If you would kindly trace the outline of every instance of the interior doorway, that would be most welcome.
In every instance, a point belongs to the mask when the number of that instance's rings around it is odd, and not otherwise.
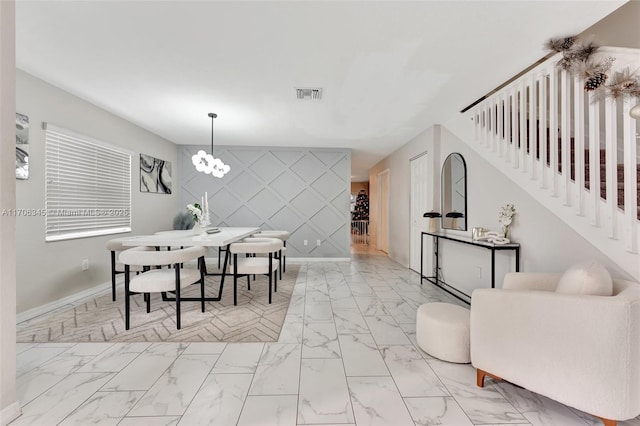
[[[350,212],[351,218],[350,231],[352,252],[354,250],[354,246],[369,246],[369,216],[370,212],[369,205],[369,181],[365,182],[351,182],[351,191]],[[363,249],[361,247],[357,250]]]
[[[422,215],[430,209],[430,200],[432,200],[433,185],[430,179],[429,168],[430,157],[426,151],[410,160],[411,176],[410,219],[410,269],[420,273],[421,268],[421,264],[426,256],[420,257],[420,251],[422,233],[428,230],[428,221]],[[425,265],[425,272],[429,265]]]
[[[389,253],[389,186],[390,178],[388,169],[387,169],[377,174],[378,186],[378,231],[377,248],[387,254]]]

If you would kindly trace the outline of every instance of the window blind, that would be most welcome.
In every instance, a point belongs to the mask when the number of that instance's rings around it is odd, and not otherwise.
[[[45,196],[46,221],[45,241],[53,241],[119,233],[131,231],[131,153],[123,149],[115,147],[49,124],[44,124],[45,132],[46,157],[45,176],[46,181]]]

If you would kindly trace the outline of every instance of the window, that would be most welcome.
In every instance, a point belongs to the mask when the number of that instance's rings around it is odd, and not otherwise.
[[[127,232],[131,231],[131,152],[45,123],[46,164],[45,169],[46,186],[45,191],[46,226],[45,241],[54,241]]]

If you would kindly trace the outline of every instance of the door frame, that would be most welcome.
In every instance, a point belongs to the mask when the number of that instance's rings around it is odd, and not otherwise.
[[[377,241],[377,249],[384,252],[387,254],[389,253],[389,226],[390,222],[389,218],[390,208],[389,198],[390,190],[389,192],[390,184],[390,168],[377,173],[378,199],[378,209],[377,220],[378,224]],[[383,235],[386,235],[386,246],[383,246]],[[386,181],[386,193],[382,191],[383,185]],[[386,220],[382,219],[386,216]]]

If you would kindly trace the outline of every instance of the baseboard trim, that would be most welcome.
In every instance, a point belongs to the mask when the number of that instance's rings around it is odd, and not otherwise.
[[[18,324],[40,316],[52,313],[62,308],[67,308],[84,299],[92,298],[99,294],[111,289],[111,281],[109,281],[98,285],[89,289],[79,292],[57,300],[28,310],[17,314],[16,317],[16,321]],[[122,283],[116,283],[119,285]]]
[[[297,264],[299,263],[322,262],[351,262],[351,257],[346,257],[324,258],[326,257],[318,258],[313,258],[291,257],[287,256],[286,259],[287,263],[293,263]]]
[[[22,414],[20,403],[17,401],[1,410],[0,411],[0,425],[5,426],[17,418]]]

